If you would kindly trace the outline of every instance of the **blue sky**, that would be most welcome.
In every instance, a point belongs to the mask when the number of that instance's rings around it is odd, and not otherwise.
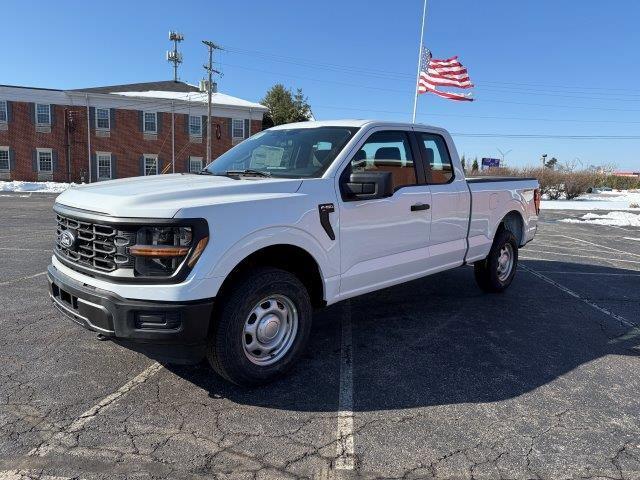
[[[206,52],[199,40],[210,39],[227,48],[216,57],[225,76],[219,80],[220,91],[256,101],[276,82],[304,90],[318,119],[347,118],[411,119],[422,0],[372,1],[361,0],[208,2],[126,1],[113,0],[102,6],[84,1],[4,1],[1,84],[70,88],[170,79],[173,71],[164,59],[168,29],[177,29],[185,35],[180,79],[196,83],[202,76]],[[497,148],[507,152],[507,165],[536,165],[542,153],[567,161],[589,164],[615,163],[620,169],[640,169],[640,27],[640,1],[620,0],[606,4],[594,0],[526,1],[429,0],[425,42],[437,59],[458,54],[475,82],[475,103],[454,102],[423,94],[418,100],[419,122],[442,126],[455,133],[499,135],[488,137],[455,136],[459,151],[468,157],[499,156]],[[504,135],[636,136],[630,139],[511,138]]]

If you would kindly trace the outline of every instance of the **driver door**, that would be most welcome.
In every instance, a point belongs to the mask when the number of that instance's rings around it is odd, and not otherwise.
[[[339,177],[341,182],[347,181],[351,173],[365,171],[381,171],[392,172],[393,194],[384,198],[363,199],[342,197],[340,205],[341,281],[340,288],[341,296],[353,296],[421,276],[428,268],[431,209],[431,193],[424,181],[424,168],[419,168],[421,159],[413,133],[405,130],[380,129],[370,134],[357,149],[355,154]]]

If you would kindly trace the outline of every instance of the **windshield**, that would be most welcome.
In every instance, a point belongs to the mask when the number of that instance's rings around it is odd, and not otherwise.
[[[358,129],[354,127],[331,127],[326,127],[268,130],[257,134],[249,138],[219,157],[205,168],[206,172],[216,175],[227,175],[241,172],[261,174],[265,176],[299,178],[317,178],[323,174],[347,142],[351,139]]]

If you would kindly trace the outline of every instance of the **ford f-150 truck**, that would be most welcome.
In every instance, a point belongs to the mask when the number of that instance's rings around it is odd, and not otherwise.
[[[353,297],[467,264],[474,264],[476,282],[487,292],[502,292],[513,282],[520,248],[533,239],[537,226],[540,196],[536,179],[486,178],[466,179],[451,136],[443,129],[423,125],[354,120],[309,122],[278,126],[255,134],[219,157],[199,173],[162,175],[123,179],[69,188],[56,199],[57,239],[48,273],[51,297],[58,310],[99,335],[167,362],[198,362],[206,357],[215,371],[231,382],[246,385],[265,383],[283,374],[301,355],[310,334],[313,310]]]

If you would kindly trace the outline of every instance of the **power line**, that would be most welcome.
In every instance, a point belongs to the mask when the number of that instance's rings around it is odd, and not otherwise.
[[[640,136],[611,135],[557,135],[535,134],[510,134],[488,133],[468,133],[452,132],[452,136],[483,138],[509,138],[532,139],[563,139],[586,140],[640,140]]]
[[[635,124],[640,124],[640,121],[603,120],[566,119],[554,118],[517,117],[509,117],[493,116],[477,115],[459,114],[437,113],[430,112],[428,113],[418,113],[418,116],[429,117],[435,116],[446,117],[472,118],[479,119],[514,120],[531,121],[558,122],[581,123],[588,123]],[[380,113],[404,115],[412,113],[408,111],[400,111],[382,110],[363,108],[338,106],[318,105],[314,105],[314,109],[345,110]]]
[[[226,47],[229,52],[243,55],[247,55],[283,63],[287,63],[314,68],[322,67],[324,69],[330,69],[348,72],[361,76],[371,76],[391,78],[405,78],[409,80],[413,80],[415,75],[403,72],[395,72],[341,64],[329,63],[324,63],[301,58],[281,55],[254,50],[250,50],[233,47]],[[571,86],[565,85],[534,83],[512,82],[482,80],[479,85],[485,84],[523,86],[530,87],[545,87],[577,90],[594,90],[599,91],[602,95],[610,93],[601,91],[606,87],[595,87],[575,85]],[[640,90],[636,89],[630,89],[618,88],[607,86],[606,90],[610,91],[615,90],[619,92],[634,92],[634,96],[640,96]]]
[[[306,80],[315,82],[332,84],[351,87],[361,89],[369,89],[381,91],[406,94],[407,90],[393,89],[380,87],[330,80],[326,80],[315,78],[296,75],[287,74],[249,67],[226,63],[227,66],[269,74]],[[507,101],[505,100],[488,99],[481,97],[476,100],[491,103],[503,103],[519,105],[539,106],[557,108],[569,108],[610,111],[627,112],[640,112],[640,109],[627,109],[600,107],[561,105],[547,104]]]

